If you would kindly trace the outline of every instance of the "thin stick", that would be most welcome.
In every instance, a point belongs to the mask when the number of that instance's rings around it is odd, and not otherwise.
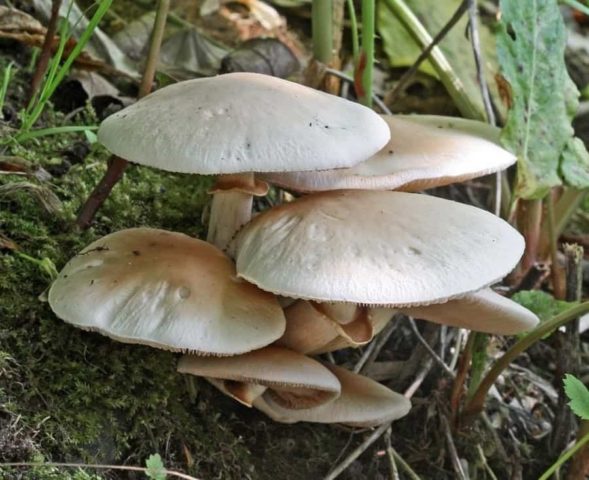
[[[397,326],[393,319],[391,320],[387,326],[380,333],[374,341],[372,341],[354,367],[354,373],[358,373],[370,365],[374,361],[388,340],[390,336]]]
[[[555,229],[554,202],[554,198],[551,191],[544,199],[544,203],[546,206],[546,217],[547,222],[550,247],[551,271],[554,294],[555,298],[562,300],[566,294],[566,288],[559,264],[558,259],[558,240]]]
[[[447,23],[443,27],[434,37],[428,45],[423,49],[421,53],[413,64],[410,69],[405,72],[391,92],[386,96],[385,101],[389,105],[394,103],[410,80],[418,70],[420,66],[430,55],[439,42],[445,38],[445,37],[462,17],[466,11],[468,6],[468,0],[464,0],[459,6]]]
[[[392,430],[390,426],[385,432],[384,435],[385,446],[391,474],[391,480],[400,480],[398,469],[396,463],[395,457],[393,452],[394,452],[391,441]]]
[[[87,229],[93,221],[96,213],[102,205],[122,176],[128,165],[127,161],[115,155],[111,156],[107,171],[99,183],[94,189],[81,209],[78,215],[76,222],[77,226],[82,229]],[[139,99],[150,93],[153,84],[158,61],[160,49],[170,4],[170,0],[159,0],[158,7],[152,33],[149,50],[138,94]]]
[[[345,81],[351,84],[354,84],[354,79],[350,76],[338,70],[331,68],[325,68],[325,73],[332,75]],[[373,92],[372,97],[374,102],[385,114],[390,115],[393,113],[390,110],[377,94]]]
[[[44,40],[32,80],[29,92],[29,105],[34,99],[38,93],[39,88],[47,70],[52,53],[53,42],[56,34],[62,0],[52,0],[51,15],[48,24]]]
[[[111,465],[85,464],[50,462],[45,463],[25,462],[14,462],[12,463],[0,463],[0,468],[9,467],[52,467],[75,468],[87,468],[94,469],[111,470],[134,471],[146,473],[148,470],[147,468],[131,466]],[[165,474],[186,480],[198,480],[197,478],[175,471],[165,470]]]
[[[483,450],[480,444],[477,444],[477,451],[485,469],[491,478],[493,480],[498,480],[498,479],[488,463]]]
[[[450,377],[455,378],[454,372],[449,368],[438,354],[437,354],[423,337],[419,331],[415,322],[413,318],[407,317],[411,328],[414,334],[422,345],[430,355],[433,359]]]
[[[468,0],[469,26],[470,39],[473,51],[478,81],[488,123],[496,127],[496,119],[488,86],[484,72],[484,60],[480,43],[480,38],[478,24],[478,5],[476,0]],[[494,206],[493,210],[496,216],[500,216],[501,212],[502,192],[502,172],[497,172],[494,178],[495,182],[494,189]]]
[[[415,471],[411,468],[409,464],[405,462],[403,458],[397,453],[395,449],[391,447],[392,452],[393,456],[396,461],[407,474],[410,479],[411,480],[421,480],[420,478]]]
[[[467,480],[467,477],[465,473],[462,465],[459,458],[457,450],[455,445],[450,427],[448,420],[446,416],[442,415],[441,419],[447,443],[448,448],[452,463],[454,469],[457,476],[460,480]]]
[[[391,427],[392,422],[388,422],[378,427],[361,445],[360,445],[353,451],[337,466],[325,477],[325,480],[333,480],[346,470],[353,462],[377,440]],[[424,363],[423,367],[417,375],[415,380],[409,388],[405,391],[404,396],[409,399],[413,396],[427,375],[433,364],[431,360]],[[398,463],[403,467],[402,459],[398,455],[394,457]],[[416,476],[411,479],[419,480],[419,477]]]

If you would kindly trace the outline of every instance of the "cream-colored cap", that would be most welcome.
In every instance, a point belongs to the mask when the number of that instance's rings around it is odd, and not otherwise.
[[[182,357],[178,365],[178,372],[200,376],[268,387],[266,394],[272,397],[279,404],[293,408],[306,408],[330,401],[340,395],[340,384],[335,375],[318,362],[299,353],[278,346],[270,346],[259,350],[236,356],[219,358],[188,355]],[[236,389],[225,382],[224,389],[230,391],[234,397],[251,399],[252,395],[235,394]]]
[[[504,335],[510,335],[520,333],[531,329],[537,325],[539,320],[535,314],[515,302],[496,293],[490,289],[484,289],[477,292],[471,293],[459,298],[440,304],[401,309],[401,312],[413,317],[451,326],[465,328],[476,331]]]
[[[222,251],[207,243],[182,234],[147,228],[138,228],[116,232],[94,242],[73,258],[63,269],[49,291],[49,302],[54,312],[65,321],[81,328],[96,331],[122,342],[147,344],[154,347],[177,351],[188,351],[214,355],[233,355],[250,351],[270,344],[283,334],[285,327],[284,315],[275,297],[236,277],[234,264]]]
[[[262,213],[240,231],[234,242],[238,275],[263,289],[280,295],[326,302],[343,302],[387,306],[411,306],[442,302],[488,286],[505,276],[517,263],[524,250],[524,241],[521,235],[505,221],[481,209],[451,201],[424,195],[398,192],[347,190],[321,193],[307,196]]]
[[[161,89],[102,121],[98,134],[99,141],[115,154],[127,160],[169,171],[189,173],[218,174],[265,171],[319,170],[352,166],[368,158],[382,148],[390,138],[389,126],[375,112],[359,104],[285,80],[270,76],[253,73],[231,73],[215,77],[185,81]]]
[[[516,157],[499,146],[499,129],[482,122],[451,117],[383,115],[390,128],[391,134],[388,144],[375,155],[351,168],[313,172],[262,173],[257,177],[285,188],[305,192],[345,189],[389,190],[416,191],[462,181],[500,171],[515,163]]]
[[[398,419],[406,415],[409,411],[411,406],[410,401],[403,396],[368,378],[351,372],[337,366],[326,364],[327,368],[335,374],[341,383],[341,395],[332,402],[313,408],[295,410],[284,407],[275,402],[274,398],[266,393],[254,400],[254,406],[276,421],[286,423],[293,423],[301,421],[324,423],[341,423],[353,426],[371,427]]]

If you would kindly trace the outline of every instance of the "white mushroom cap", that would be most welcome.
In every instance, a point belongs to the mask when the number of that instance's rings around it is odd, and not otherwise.
[[[235,355],[268,345],[283,334],[285,327],[284,315],[275,297],[236,277],[233,262],[214,246],[182,234],[147,228],[138,228],[116,232],[92,243],[70,261],[61,272],[49,291],[49,302],[53,310],[60,318],[81,328],[96,331],[125,343],[139,343],[170,350],[182,350],[214,355]]]
[[[317,407],[298,410],[288,409],[276,403],[273,398],[265,393],[254,401],[254,406],[278,422],[291,423],[302,421],[322,423],[343,423],[348,425],[365,427],[378,425],[398,419],[406,415],[411,407],[410,401],[401,395],[366,377],[350,372],[340,367],[325,364],[327,368],[335,374],[341,383],[341,394],[336,400]]]
[[[359,104],[279,78],[253,73],[232,73],[210,78],[190,80],[165,87],[145,97],[135,104],[108,117],[100,126],[98,138],[110,151],[126,160],[174,172],[212,174],[266,171],[316,170],[352,166],[376,153],[389,139],[390,133],[387,124],[373,111]]]
[[[393,190],[416,191],[462,181],[496,172],[507,168],[516,161],[516,157],[499,146],[499,129],[482,122],[451,117],[425,116],[416,115],[408,116],[382,115],[391,129],[391,137],[387,145],[375,155],[351,168],[313,172],[263,173],[258,177],[282,187],[305,192],[346,189]]]
[[[178,372],[249,384],[261,385],[270,388],[272,392],[267,392],[274,400],[282,405],[287,405],[291,408],[304,408],[321,404],[332,400],[340,395],[340,384],[336,376],[320,363],[299,353],[283,348],[275,346],[271,346],[245,354],[231,357],[202,357],[191,355],[184,355],[178,363]],[[224,389],[229,390],[225,382]]]
[[[515,302],[496,293],[490,289],[484,289],[477,292],[471,293],[459,298],[440,304],[401,309],[401,312],[413,317],[451,326],[466,328],[476,331],[504,335],[517,334],[531,329],[537,325],[539,320],[535,314]]]
[[[264,289],[281,295],[326,302],[343,302],[387,306],[411,306],[442,302],[485,287],[505,276],[517,263],[523,252],[524,241],[521,235],[507,223],[486,211],[451,201],[424,195],[398,192],[349,190],[328,192],[307,196],[264,212],[244,227],[237,236],[234,243],[238,275]]]

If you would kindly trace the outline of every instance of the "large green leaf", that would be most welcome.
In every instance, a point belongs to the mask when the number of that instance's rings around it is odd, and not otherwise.
[[[465,92],[471,102],[479,109],[479,119],[485,118],[480,89],[478,82],[473,53],[468,39],[465,34],[467,27],[467,17],[465,14],[440,43],[440,47],[454,71],[463,83]],[[407,31],[384,0],[379,0],[377,12],[377,29],[382,39],[384,51],[392,67],[407,67],[413,64],[421,52],[422,48]],[[427,0],[404,0],[433,37],[440,31],[461,3],[461,0],[438,0],[434,2]],[[486,26],[480,25],[480,32],[489,84],[494,89],[494,75],[497,70],[496,55],[494,45],[493,35]],[[436,77],[435,70],[430,63],[425,61],[420,68],[424,72]]]
[[[569,406],[576,415],[585,420],[589,420],[589,391],[585,385],[581,381],[571,374],[566,374],[564,380],[564,386],[565,392],[570,401]]]
[[[564,58],[566,34],[563,20],[556,0],[501,0],[502,22],[497,38],[497,50],[502,73],[509,85],[511,106],[502,135],[502,143],[518,156],[516,194],[523,199],[535,199],[544,197],[549,189],[562,183],[559,173],[562,158],[564,179],[578,187],[584,183],[583,176],[577,169],[583,169],[583,156],[580,151],[583,147],[572,140],[574,134],[570,121],[570,115],[576,108],[577,93],[567,73]]]

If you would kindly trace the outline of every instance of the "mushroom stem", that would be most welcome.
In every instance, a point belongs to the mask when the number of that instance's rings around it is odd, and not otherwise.
[[[245,223],[250,222],[254,195],[263,195],[267,194],[268,186],[263,182],[256,182],[253,172],[252,173],[236,174],[218,175],[216,184],[209,193],[213,194],[208,230],[207,241],[224,251],[235,234]]]

